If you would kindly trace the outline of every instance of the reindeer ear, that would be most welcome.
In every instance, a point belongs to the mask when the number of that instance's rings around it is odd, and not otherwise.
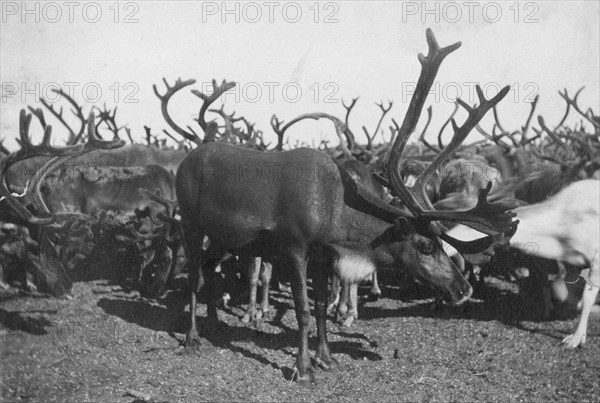
[[[394,222],[394,233],[399,236],[405,236],[414,233],[416,230],[414,223],[409,219],[405,217],[398,217]]]

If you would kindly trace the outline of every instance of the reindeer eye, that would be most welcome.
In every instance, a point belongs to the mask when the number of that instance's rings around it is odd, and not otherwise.
[[[431,242],[425,241],[421,241],[418,246],[419,252],[425,255],[431,255],[433,252],[433,245]]]

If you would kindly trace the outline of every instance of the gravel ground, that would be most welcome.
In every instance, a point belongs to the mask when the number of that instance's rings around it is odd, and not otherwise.
[[[349,330],[328,322],[331,348],[341,365],[339,370],[331,373],[317,372],[317,384],[311,387],[301,387],[290,381],[296,350],[296,322],[289,293],[272,291],[272,313],[265,321],[245,325],[239,320],[243,306],[219,312],[221,323],[216,329],[204,321],[204,305],[199,304],[199,329],[206,338],[197,356],[184,354],[182,346],[187,320],[186,294],[182,291],[183,283],[159,302],[147,301],[104,281],[75,282],[72,299],[53,299],[37,296],[9,293],[0,294],[1,343],[1,401],[101,401],[122,402],[147,401],[376,401],[599,401],[600,347],[600,322],[596,316],[590,323],[587,343],[583,349],[567,350],[560,347],[560,340],[576,327],[576,317],[572,312],[552,321],[535,321],[528,317],[529,309],[509,287],[491,283],[491,296],[484,301],[474,299],[463,306],[432,310],[432,298],[421,291],[385,288],[382,300],[363,304],[359,311],[360,317]],[[311,350],[317,345],[314,318],[311,323]]]

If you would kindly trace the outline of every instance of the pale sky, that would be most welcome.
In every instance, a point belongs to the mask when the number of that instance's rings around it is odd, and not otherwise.
[[[302,113],[321,111],[344,117],[341,101],[361,96],[351,116],[350,126],[361,141],[362,125],[372,129],[380,115],[374,101],[394,100],[391,115],[401,122],[409,100],[410,88],[419,76],[418,52],[426,53],[425,29],[431,27],[442,47],[461,40],[463,46],[447,58],[437,75],[436,94],[430,94],[427,105],[433,105],[434,117],[430,137],[434,137],[451,110],[458,91],[466,102],[474,103],[473,83],[480,83],[491,97],[500,86],[511,85],[513,89],[499,107],[502,122],[507,129],[517,129],[523,124],[534,96],[541,95],[537,111],[552,127],[561,119],[565,104],[556,91],[566,87],[571,94],[584,85],[579,104],[598,113],[600,102],[600,13],[598,1],[484,2],[401,2],[367,1],[303,2],[165,2],[21,2],[3,1],[0,49],[2,91],[0,128],[5,144],[12,149],[18,132],[18,112],[29,104],[39,108],[38,95],[56,96],[48,90],[57,83],[70,90],[87,111],[93,100],[96,105],[118,106],[118,121],[131,127],[134,137],[142,140],[144,124],[152,127],[155,134],[169,128],[161,116],[160,105],[151,88],[155,82],[163,93],[163,76],[172,84],[177,77],[199,81],[192,88],[203,90],[203,83],[225,79],[238,82],[236,91],[225,97],[226,111],[243,115],[267,133],[271,133],[269,122],[273,114],[286,121]],[[201,103],[187,88],[174,97],[170,111],[180,125],[198,127],[194,120]],[[310,120],[288,131],[292,144],[297,139],[319,139],[322,134],[335,141],[334,129],[329,122],[314,123]],[[51,118],[57,138],[65,131]],[[39,126],[34,125],[31,132],[40,134]],[[484,126],[491,127],[489,118]]]

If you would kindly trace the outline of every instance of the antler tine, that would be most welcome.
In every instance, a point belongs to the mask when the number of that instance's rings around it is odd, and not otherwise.
[[[366,149],[371,151],[372,147],[372,142],[378,132],[382,122],[386,115],[391,109],[393,105],[392,101],[388,100],[388,107],[386,108],[382,100],[381,102],[375,104],[381,109],[382,113],[375,129],[372,135],[370,135],[365,126],[361,126],[367,138],[368,143]]]
[[[411,134],[414,130],[417,124],[426,99],[441,64],[445,57],[460,47],[462,43],[458,42],[444,48],[440,48],[432,31],[428,28],[426,32],[426,36],[429,50],[427,57],[419,54],[418,59],[421,64],[421,72],[402,125],[399,129],[388,158],[387,175],[393,190],[396,196],[400,197],[409,210],[416,216],[423,212],[422,208],[415,199],[403,183],[400,171],[402,155],[407,142]]]
[[[8,155],[10,154],[9,150],[4,146],[2,141],[0,138],[0,152]]]
[[[47,125],[43,112],[40,108],[33,108],[29,105],[28,108],[32,113],[39,120],[41,125],[44,130],[43,138],[41,144],[36,147],[46,148],[50,148],[50,140],[52,129],[51,127]]]
[[[283,129],[281,126],[283,123],[283,121],[281,121],[275,116],[277,115],[273,115],[271,118],[270,123],[273,130],[276,134],[278,138],[278,142],[276,148],[274,148],[278,151],[282,151],[284,135],[285,131],[289,126],[290,125],[285,125]]]
[[[231,137],[231,138],[235,139],[236,137],[242,140],[241,131],[233,125],[234,123],[242,120],[245,118],[241,117],[235,118],[235,111],[230,114],[225,113],[223,104],[219,109],[210,109],[209,111],[219,114],[225,122],[224,128],[225,130],[222,136],[222,140],[225,140]]]
[[[521,139],[520,144],[522,146],[526,144],[527,144],[527,134],[530,127],[530,123],[536,108],[537,104],[539,100],[539,94],[536,96],[531,104],[531,109],[525,124],[526,125],[522,127]]]
[[[215,102],[222,94],[236,86],[236,82],[228,82],[225,80],[222,81],[221,85],[217,85],[216,80],[212,80],[213,93],[209,97],[202,92],[195,90],[190,91],[195,95],[203,100],[203,103],[200,109],[198,116],[197,121],[205,134],[208,128],[208,124],[205,119],[205,114],[211,104]]]
[[[86,121],[81,106],[79,106],[75,100],[61,89],[52,88],[52,91],[57,94],[65,98],[73,107],[72,113],[80,120],[80,127],[76,134],[72,127],[64,120],[62,107],[58,113],[54,108],[54,106],[50,104],[44,99],[40,99],[41,104],[52,113],[62,125],[66,127],[69,132],[69,140],[67,141],[67,145],[72,145],[77,143],[80,139],[86,127]]]
[[[549,156],[543,153],[539,148],[539,147],[532,145],[531,150],[534,155],[538,158],[542,160],[549,161],[557,164],[559,165],[564,164],[560,161],[551,156]]]
[[[556,133],[548,128],[543,117],[540,114],[538,117],[538,122],[542,130],[543,131],[547,133],[555,144],[556,144],[562,148],[566,151],[569,152],[569,148],[568,147],[560,138]]]
[[[169,86],[167,80],[163,77],[163,81],[166,87],[166,91],[164,95],[159,94],[156,84],[152,86],[155,94],[159,99],[161,103],[161,112],[165,120],[174,131],[188,140],[198,144],[202,144],[202,141],[194,131],[188,126],[189,132],[178,126],[170,116],[168,112],[168,102],[174,94],[183,88],[196,83],[196,80],[192,79],[183,81],[179,77],[173,86]]]
[[[108,128],[113,134],[113,140],[116,140],[120,138],[119,133],[120,130],[126,127],[126,125],[119,127],[116,122],[116,117],[117,107],[113,108],[112,114],[110,109],[107,108],[105,103],[102,110],[96,107],[93,107],[98,110],[99,114],[99,121],[96,127],[97,130],[102,122],[104,122]]]
[[[492,141],[497,145],[503,147],[505,151],[510,151],[510,146],[507,144],[501,141],[501,139],[507,134],[505,133],[500,133],[502,134],[496,136],[495,131],[498,125],[494,124],[492,134],[490,134],[483,129],[480,124],[477,124],[476,127],[477,131],[482,135],[488,140]]]
[[[41,108],[34,108],[30,106],[28,106],[28,110],[39,120],[42,127],[44,130],[47,126],[47,125],[43,112]]]
[[[135,143],[132,137],[131,133],[131,129],[127,127],[124,127],[126,134],[131,144],[133,144]]]
[[[439,130],[437,139],[438,141],[439,150],[443,150],[444,146],[442,142],[442,136],[443,132],[448,124],[449,124],[457,112],[459,108],[460,103],[459,105],[458,99],[456,102],[455,100],[455,106],[453,111],[451,114]]]
[[[352,110],[358,101],[359,97],[353,98],[348,106],[342,99],[342,104],[346,111],[345,120],[344,120],[346,128],[345,134],[347,139],[348,145],[348,149],[353,150],[355,146],[355,140],[354,135],[349,129],[349,117]]]
[[[449,144],[443,149],[429,166],[420,174],[415,183],[414,189],[416,189],[419,201],[423,203],[430,209],[434,209],[430,201],[426,195],[425,186],[427,179],[447,160],[484,116],[488,111],[496,105],[508,94],[510,87],[506,86],[494,97],[487,101],[481,89],[477,84],[476,89],[480,105],[473,108],[458,98],[457,102],[467,110],[469,115],[463,125],[459,127],[453,117],[451,120],[454,134]]]
[[[425,126],[421,132],[421,134],[419,137],[419,141],[423,144],[430,150],[431,150],[437,153],[441,150],[434,146],[433,146],[425,139],[425,135],[430,124],[432,119],[432,108],[430,105],[427,109],[427,121]]]
[[[345,101],[342,98],[342,103],[343,107],[346,109],[345,122],[345,123],[348,127],[349,123],[349,117],[352,110],[356,104],[359,98],[360,97],[356,97],[351,99],[350,105],[346,105]]]
[[[92,110],[88,118],[88,137],[87,141],[84,145],[85,152],[92,151],[98,149],[104,149],[108,150],[118,148],[124,145],[126,143],[120,139],[109,141],[100,140],[96,132],[95,121],[95,116]]]
[[[25,151],[32,148],[33,146],[30,140],[29,135],[29,130],[32,118],[32,114],[27,114],[23,108],[20,112],[19,127],[19,139],[17,140],[21,148],[21,150]]]
[[[559,90],[559,95],[569,104],[581,115],[593,125],[596,129],[600,129],[600,122],[598,117],[593,115],[590,116],[589,112],[592,110],[590,109],[585,113],[580,109],[577,103],[577,99],[579,95],[585,87],[581,87],[576,93],[572,100],[568,95],[566,87],[563,94]]]
[[[496,124],[501,132],[506,133],[506,131],[500,122],[499,119],[497,108],[495,106],[491,109],[493,110],[493,114],[494,120]]]
[[[255,124],[256,123],[251,123],[244,117],[240,117],[239,119],[243,122],[246,127],[246,133],[242,130],[240,130],[240,134],[243,135],[245,134],[246,139],[244,140],[249,141],[253,139],[260,133],[262,134],[262,132],[254,130]]]
[[[428,210],[421,217],[432,220],[456,222],[460,222],[483,233],[493,235],[499,232],[504,233],[512,232],[518,224],[518,220],[513,222],[512,219],[517,214],[509,211],[519,206],[519,202],[515,200],[488,203],[487,197],[492,187],[491,180],[486,187],[479,190],[478,199],[476,206],[467,211],[446,211]]]

